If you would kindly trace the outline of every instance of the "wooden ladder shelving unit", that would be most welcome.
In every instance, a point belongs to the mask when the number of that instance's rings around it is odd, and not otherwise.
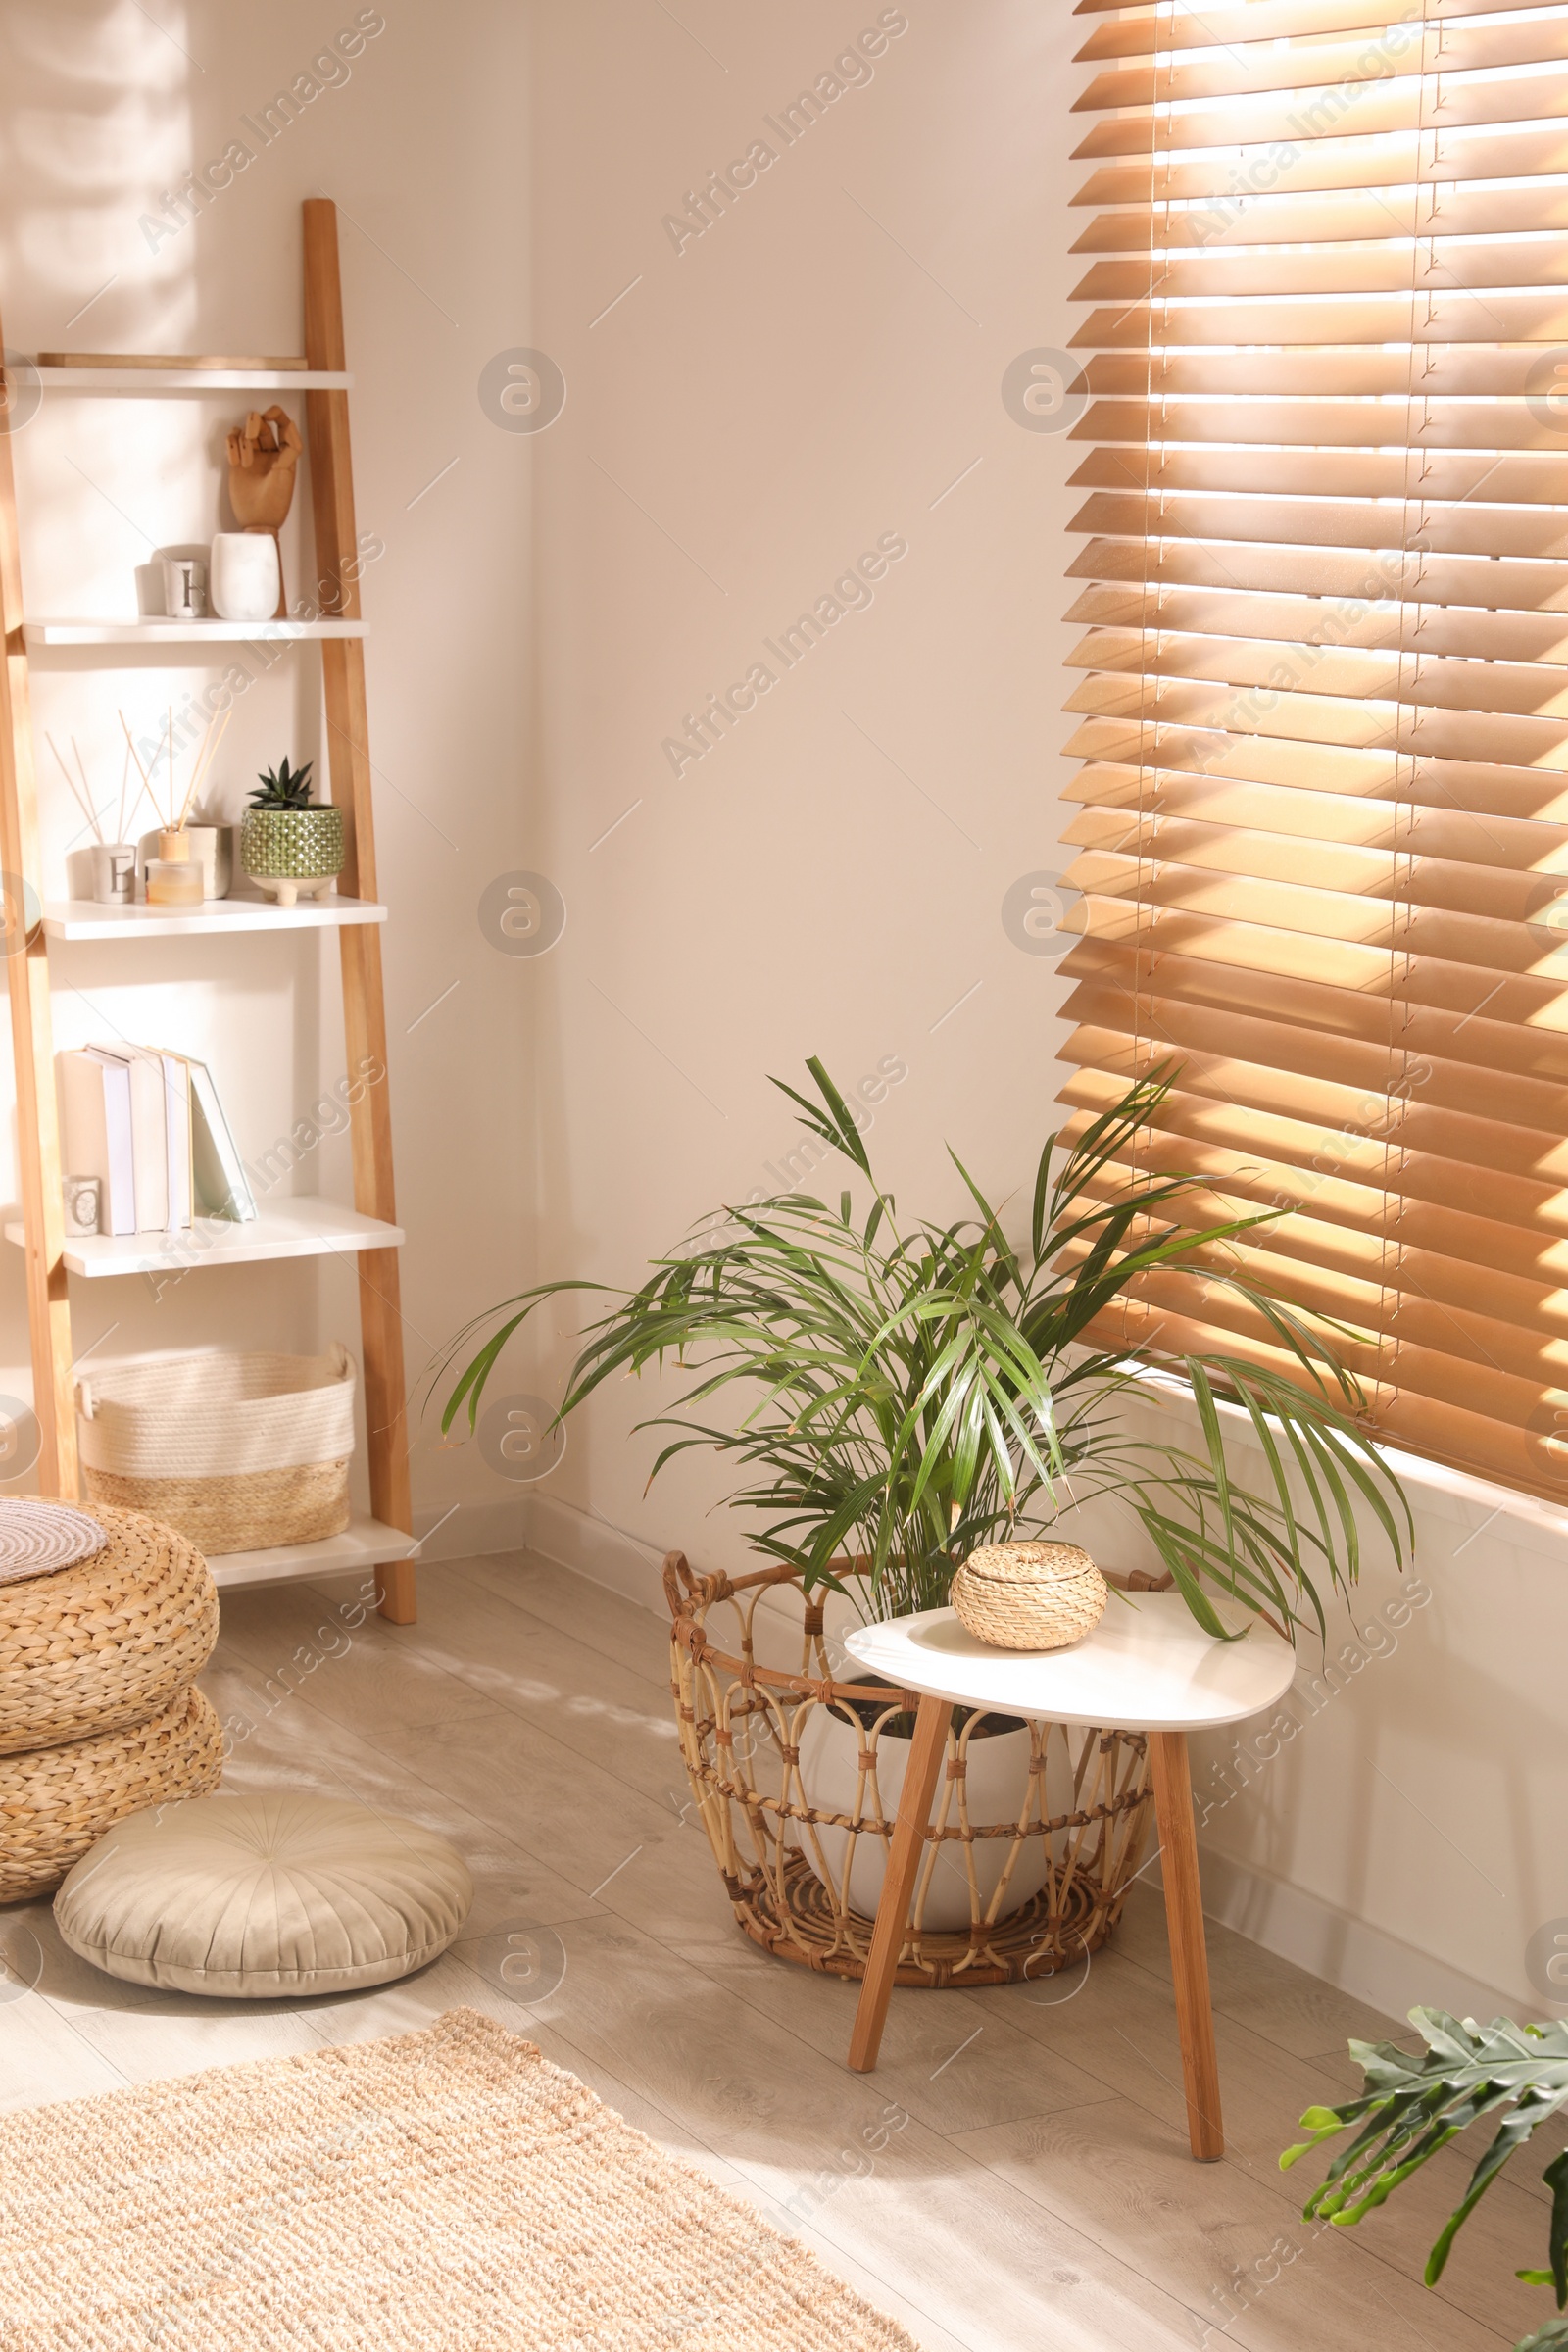
[[[126,1275],[147,1262],[134,1248],[98,1239],[67,1250],[50,1004],[49,941],[102,934],[88,910],[43,904],[30,708],[28,641],[51,642],[47,625],[25,622],[10,432],[0,429],[0,616],[5,638],[0,693],[0,860],[17,1095],[23,1226],[11,1233],[24,1245],[41,1493],[74,1498],[79,1492],[68,1274]],[[300,389],[305,401],[318,580],[329,584],[318,622],[248,629],[245,634],[318,638],[332,800],[343,808],[347,855],[338,899],[320,902],[305,920],[339,930],[348,1068],[386,1067],[386,1041],[364,651],[360,601],[336,214],[330,200],[307,199],[304,204],[305,370],[290,374],[215,369],[204,375],[151,368],[129,380],[109,368],[94,382],[85,370],[39,368],[72,392],[139,393]],[[224,1234],[223,1263],[352,1250],[358,1266],[371,1521],[356,1520],[348,1537],[287,1552],[233,1555],[213,1563],[220,1587],[374,1566],[381,1614],[398,1625],[414,1622],[416,1603],[399,1271],[388,1082],[384,1076],[350,1106],[355,1212],[295,1200],[271,1220]],[[227,917],[122,919],[114,936],[289,926],[283,910],[222,903]],[[193,624],[170,659],[189,662]],[[109,627],[85,641],[112,644],[125,632]]]

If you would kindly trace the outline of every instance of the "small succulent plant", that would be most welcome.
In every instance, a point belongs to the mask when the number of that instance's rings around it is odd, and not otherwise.
[[[260,789],[251,794],[249,807],[259,809],[301,810],[313,807],[311,778],[313,762],[307,762],[300,769],[292,769],[286,755],[275,770],[270,769],[260,776]]]

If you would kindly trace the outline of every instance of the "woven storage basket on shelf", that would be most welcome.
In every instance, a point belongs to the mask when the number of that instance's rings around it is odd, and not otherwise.
[[[773,1956],[850,1980],[863,1976],[874,1920],[852,1902],[862,1848],[886,1858],[904,1764],[889,1769],[892,1749],[908,1754],[914,1696],[835,1676],[822,1589],[808,1594],[788,1563],[737,1577],[694,1574],[681,1552],[665,1555],[663,1583],[671,1614],[672,1690],[688,1781],[739,1927]],[[1070,1988],[1114,1927],[1139,1865],[1152,1802],[1147,1737],[1139,1732],[1029,1723],[1021,1793],[1004,1819],[987,1818],[974,1793],[979,1742],[999,1719],[956,1709],[895,1982],[933,1988],[1041,1980],[1064,1973]],[[847,1803],[835,1806],[812,1772],[813,1721],[834,1714],[859,1751]],[[967,1886],[967,1926],[935,1932],[926,1913],[937,1876]],[[850,1591],[867,1575],[862,1563],[836,1560],[832,1571]],[[1003,1856],[1000,1869],[977,1870],[977,1850]],[[1154,1581],[1137,1572],[1117,1583],[1144,1590]],[[764,1657],[769,1649],[792,1659],[794,1670]]]
[[[950,1599],[961,1624],[981,1642],[1013,1650],[1047,1650],[1065,1646],[1085,1637],[1099,1623],[1106,1604],[1106,1585],[1092,1557],[1078,1546],[1060,1542],[1017,1542],[985,1546],[974,1551],[953,1577]]]
[[[156,1805],[211,1792],[218,1786],[224,1763],[220,1720],[202,1691],[191,1686],[145,1723],[61,1745],[0,1758],[0,1903],[29,1899],[48,1892],[115,1822]]]
[[[77,1386],[81,1459],[90,1499],[142,1511],[176,1529],[207,1554],[315,1542],[342,1532],[349,1525],[349,1464],[354,1448],[355,1368],[340,1343],[326,1356],[211,1353],[148,1358],[113,1365],[82,1379]]]
[[[183,1537],[140,1514],[100,1505],[93,1514],[110,1538],[104,1548],[71,1565],[0,1588],[0,1755],[59,1745],[148,1719],[192,1682],[212,1651],[218,1633],[218,1594],[204,1558]]]

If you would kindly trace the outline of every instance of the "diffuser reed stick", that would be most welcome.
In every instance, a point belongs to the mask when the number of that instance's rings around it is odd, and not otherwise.
[[[93,807],[83,770],[82,783],[79,787],[52,735],[46,732],[46,738],[69,787],[92,829],[96,842],[102,845],[103,835],[97,814]],[[79,768],[80,756],[73,737],[73,749],[76,754]]]
[[[122,762],[122,772],[119,806],[116,839],[117,844],[123,843],[126,818],[126,806],[125,799],[130,763],[130,753],[128,741],[125,757]]]
[[[212,765],[232,712],[231,704],[228,709],[211,717],[193,764],[191,778],[178,817],[178,827],[183,828]]]
[[[161,813],[148,767],[144,765],[136,749],[124,712],[121,710],[118,713],[124,734],[129,757],[134,761],[141,783],[141,790],[131,804],[130,813],[133,813],[143,792],[152,805],[155,816],[161,818]],[[156,767],[159,745],[154,751],[153,762]]]

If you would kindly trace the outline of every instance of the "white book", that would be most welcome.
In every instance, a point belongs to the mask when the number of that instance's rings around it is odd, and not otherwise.
[[[129,1235],[136,1231],[130,1078],[125,1062],[88,1050],[62,1052],[56,1056],[65,1174],[98,1177],[101,1191],[100,1231],[112,1235]]]
[[[255,1220],[259,1212],[209,1069],[204,1063],[187,1057],[186,1064],[189,1073],[193,1160],[197,1202],[207,1214],[242,1221]]]
[[[126,1068],[129,1076],[136,1232],[163,1232],[169,1230],[169,1183],[168,1131],[162,1057],[141,1047],[119,1043],[112,1045],[96,1044],[88,1049],[107,1063],[119,1062]]]
[[[169,1213],[166,1231],[174,1232],[188,1230],[192,1225],[194,1197],[191,1103],[191,1084],[188,1064],[181,1055],[162,1051],[157,1055],[163,1071],[169,1179]]]

